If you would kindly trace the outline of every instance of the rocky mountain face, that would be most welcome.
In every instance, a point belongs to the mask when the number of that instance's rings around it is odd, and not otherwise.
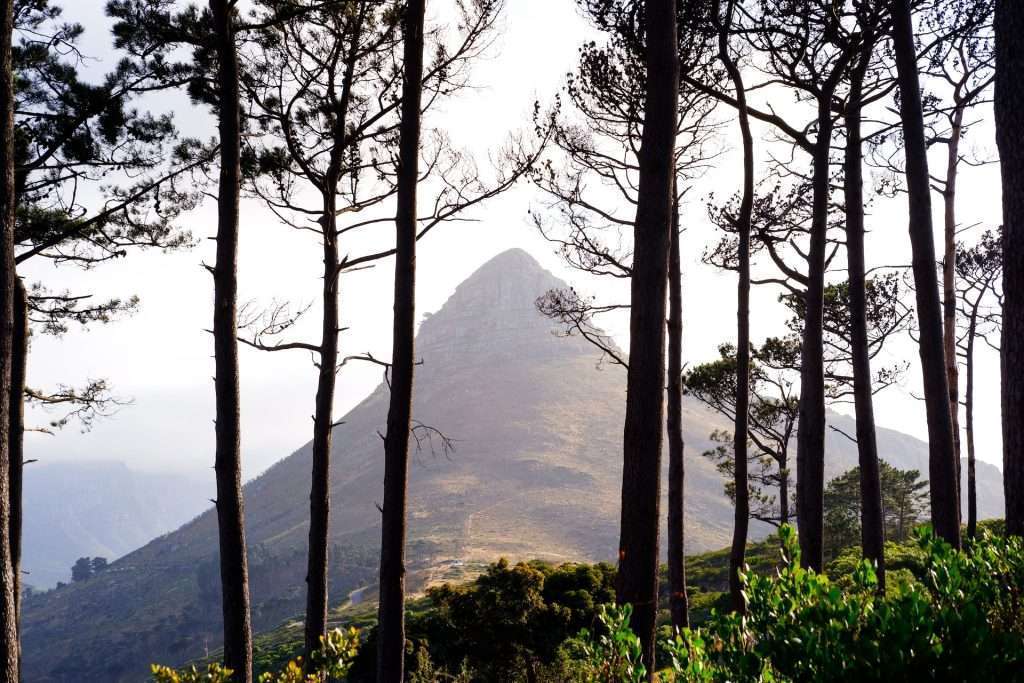
[[[584,340],[562,337],[535,309],[534,300],[548,289],[566,286],[519,249],[496,256],[460,285],[439,312],[424,319],[417,340],[420,358],[413,418],[422,426],[410,470],[408,580],[412,591],[429,581],[435,569],[458,563],[498,559],[610,560],[617,547],[625,377],[621,368],[599,364],[599,356]],[[26,601],[23,629],[26,681],[132,681],[144,678],[150,661],[179,664],[218,646],[220,630],[216,522],[213,510],[121,559],[99,575]],[[331,599],[337,604],[373,585],[377,568],[384,451],[377,432],[385,427],[387,387],[381,386],[348,414],[334,434],[331,492]],[[303,611],[311,449],[306,445],[245,487],[254,627],[265,630]],[[712,463],[698,454],[709,447],[709,432],[729,425],[694,402],[684,403],[687,447],[687,547],[692,552],[727,546],[731,530],[731,508]],[[881,429],[878,442],[883,456],[896,466],[926,469],[927,449],[921,441]],[[829,436],[828,475],[833,476],[856,464],[856,449],[845,437]],[[425,426],[439,430],[455,442],[455,452],[446,452]],[[999,479],[995,468],[978,468],[985,487]],[[988,514],[1000,514],[995,496],[982,498]],[[852,432],[848,419],[834,416],[843,431]]]

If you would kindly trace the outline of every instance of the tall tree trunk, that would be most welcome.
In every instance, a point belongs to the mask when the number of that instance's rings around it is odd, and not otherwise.
[[[736,410],[734,422],[734,476],[735,492],[734,525],[730,554],[730,567],[729,582],[733,608],[740,612],[745,612],[746,607],[739,575],[744,565],[749,523],[748,442],[750,352],[749,309],[750,281],[750,239],[754,194],[754,169],[753,142],[745,89],[742,74],[729,50],[729,41],[734,5],[732,0],[728,1],[725,18],[721,14],[721,2],[714,0],[713,13],[718,23],[718,57],[725,67],[734,88],[743,150],[743,188],[739,214],[736,219],[738,242],[737,329],[737,379]]]
[[[879,463],[873,407],[873,396],[867,321],[864,206],[862,166],[862,102],[863,82],[871,57],[872,46],[867,44],[851,77],[850,93],[845,117],[847,134],[845,156],[845,193],[851,339],[857,443],[859,460],[861,505],[860,510],[863,557],[875,562],[880,591],[885,591],[884,526]]]
[[[23,488],[24,442],[24,401],[29,333],[26,289],[21,278],[15,276],[15,284],[13,308],[13,325],[11,378],[9,402],[9,454],[10,546],[16,618],[20,634],[22,588],[21,577]]]
[[[943,343],[942,312],[940,307],[931,210],[930,186],[922,104],[909,0],[892,0],[893,34],[900,95],[900,107],[904,137],[909,210],[909,229],[913,256],[912,261],[916,292],[919,330],[919,353],[921,358],[929,441],[929,475],[932,523],[936,534],[958,549],[960,544],[956,473],[957,469]]]
[[[977,501],[974,427],[974,357],[977,315],[977,310],[973,310],[969,324],[965,362],[966,366],[965,406],[967,454],[967,497],[968,511],[967,536],[971,539],[976,538],[977,526]]]
[[[679,64],[677,48],[675,1],[667,0],[646,0],[645,13],[647,91],[641,148],[638,156],[639,174],[638,204],[634,227],[634,255],[631,281],[630,346],[623,444],[623,465],[617,601],[633,605],[632,627],[640,639],[649,680],[653,680],[657,603],[661,450],[665,424],[664,418],[665,336],[667,273],[672,207],[675,138],[677,119]]]
[[[14,256],[15,207],[16,203],[14,168],[14,90],[12,65],[13,21],[13,0],[4,0],[0,10],[0,156],[2,179],[0,190],[0,416],[5,416],[0,422],[0,454],[0,653],[0,683],[18,683],[20,676],[20,649],[17,616],[17,582],[12,570],[12,547],[9,478],[9,418],[13,357],[14,315],[16,279]]]
[[[685,565],[685,480],[684,441],[682,427],[682,286],[678,194],[674,201],[672,230],[670,236],[669,271],[669,287],[667,413],[667,423],[669,466],[667,531],[668,535],[668,573],[670,593],[670,611],[673,628],[680,629],[689,626]]]
[[[237,341],[237,254],[239,235],[241,116],[238,61],[233,24],[233,4],[226,0],[210,0],[218,62],[220,165],[216,258],[214,270],[214,322],[216,417],[216,447],[215,466],[224,634],[224,665],[234,671],[234,680],[249,683],[252,679],[252,640],[246,547],[244,529],[244,509],[241,481],[239,371]]]
[[[995,93],[996,138],[1000,154],[1003,197],[1003,273],[1004,291],[1001,360],[1003,455],[1004,490],[1006,505],[1006,530],[1008,534],[1024,535],[1024,142],[1021,135],[1024,130],[1024,85],[1021,81],[1024,65],[1024,6],[1019,0],[996,0],[995,35],[996,48]]]
[[[332,137],[333,143],[323,181],[321,218],[323,267],[321,343],[318,348],[320,359],[315,403],[310,496],[310,521],[307,557],[307,594],[304,639],[305,663],[310,663],[312,653],[320,647],[320,640],[327,632],[329,565],[330,465],[333,429],[333,403],[336,385],[340,327],[339,301],[340,255],[337,224],[337,188],[341,177],[344,153],[347,146],[347,116],[350,106],[354,74],[367,7],[364,1],[353,21],[351,38],[339,95],[333,87],[329,94],[331,101],[337,103],[334,113]]]
[[[830,153],[833,124],[830,93],[819,100],[817,138],[813,155],[813,199],[808,260],[808,280],[805,295],[805,312],[801,351],[800,395],[797,431],[797,513],[802,566],[821,571],[823,563],[823,511],[825,408],[823,348],[823,317],[830,183]]]
[[[339,340],[339,253],[336,222],[336,198],[337,172],[328,172],[323,196],[324,212],[321,221],[323,228],[323,245],[322,325],[317,388],[315,402],[310,499],[310,522],[308,538],[306,616],[304,640],[307,663],[311,653],[320,647],[320,637],[326,633],[328,602],[328,566],[330,498],[330,462],[333,425],[333,404],[336,382]]]
[[[415,277],[417,225],[417,192],[420,142],[425,0],[410,0],[405,9],[403,38],[404,66],[401,113],[397,194],[393,340],[390,401],[385,442],[385,471],[382,522],[377,677],[379,683],[400,683],[403,679],[405,638],[404,619],[405,585],[405,551],[409,437],[410,433],[414,374]]]
[[[961,501],[962,476],[960,463],[961,455],[959,415],[960,408],[959,391],[959,371],[956,338],[957,295],[955,285],[956,245],[956,193],[959,158],[959,149],[965,107],[960,103],[958,89],[949,142],[947,149],[947,164],[945,186],[943,194],[944,212],[943,306],[943,337],[950,412],[953,434],[954,455],[956,464],[956,473],[958,520],[962,520]]]

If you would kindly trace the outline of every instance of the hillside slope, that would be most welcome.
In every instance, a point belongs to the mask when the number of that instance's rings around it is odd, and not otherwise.
[[[496,256],[460,285],[440,311],[424,320],[418,335],[418,353],[423,359],[417,378],[414,419],[437,428],[457,441],[455,453],[432,452],[427,442],[411,461],[409,510],[409,586],[414,591],[437,569],[463,562],[493,561],[496,557],[590,560],[613,559],[617,542],[625,374],[618,367],[598,366],[598,355],[582,340],[554,335],[552,325],[536,312],[533,300],[547,289],[565,285],[519,249]],[[24,658],[27,681],[139,681],[151,660],[178,664],[218,646],[220,629],[215,516],[212,511],[125,557],[96,577],[27,601],[24,619]],[[310,453],[308,444],[245,486],[254,627],[265,630],[302,611],[304,593]],[[376,573],[383,463],[380,437],[387,411],[386,387],[381,386],[348,414],[335,432],[332,482],[330,595],[334,604],[345,601],[350,592],[372,584]],[[733,515],[714,466],[700,455],[712,430],[729,426],[694,402],[684,404],[687,447],[687,541],[689,553],[727,545]],[[919,466],[928,453],[922,442],[884,430],[879,435],[880,452],[898,466]],[[855,448],[844,438],[829,434],[828,476],[856,464]]]
[[[77,558],[98,556],[113,560],[139,547],[155,537],[175,529],[207,508],[214,488],[212,481],[199,481],[187,475],[142,472],[115,461],[77,461],[52,464],[32,463],[25,470],[23,528],[24,546],[22,562],[25,583],[37,589],[52,588],[59,581],[70,582],[70,568]]]

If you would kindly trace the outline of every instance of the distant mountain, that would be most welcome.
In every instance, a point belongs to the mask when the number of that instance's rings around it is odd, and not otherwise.
[[[514,249],[493,258],[459,286],[439,312],[426,318],[419,331],[415,418],[456,439],[457,451],[446,455],[425,444],[412,458],[409,506],[409,587],[416,591],[438,570],[465,562],[492,561],[498,557],[591,560],[614,559],[618,533],[625,378],[620,368],[598,365],[598,355],[585,341],[554,335],[552,325],[535,311],[534,300],[548,289],[566,286],[525,252]],[[220,620],[216,520],[212,511],[119,560],[98,576],[26,602],[23,633],[26,679],[34,681],[123,681],[143,679],[148,662],[182,663],[219,645]],[[332,480],[330,593],[335,604],[346,601],[350,593],[373,585],[377,569],[383,466],[381,437],[387,410],[387,389],[382,385],[349,413],[335,432]],[[303,609],[310,459],[308,444],[246,486],[246,531],[249,544],[254,627],[267,630]],[[690,553],[721,547],[729,541],[732,513],[713,463],[698,455],[709,446],[709,432],[729,426],[695,402],[684,403],[687,447],[687,543]],[[921,467],[928,455],[924,443],[898,433],[880,430],[879,450],[893,465]],[[845,437],[829,432],[827,476],[835,475],[856,464],[855,447]],[[999,476],[991,467],[978,469],[986,488]],[[988,514],[999,514],[995,495],[982,500]],[[851,431],[848,418],[833,416],[845,431]]]
[[[202,482],[186,475],[140,472],[116,461],[83,461],[52,464],[32,463],[25,467],[24,494],[24,545],[22,565],[25,583],[36,589],[52,588],[59,581],[70,582],[70,566],[80,557],[102,557],[113,560],[139,547],[155,537],[175,529],[207,508],[213,491],[212,482]]]

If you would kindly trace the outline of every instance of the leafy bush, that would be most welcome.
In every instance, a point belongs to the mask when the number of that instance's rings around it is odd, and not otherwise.
[[[646,680],[647,671],[642,662],[642,649],[640,640],[631,630],[629,624],[632,610],[630,605],[619,607],[612,605],[601,605],[599,612],[599,630],[593,634],[587,629],[583,629],[577,637],[567,642],[565,647],[573,661],[572,680],[581,683],[641,683]]]
[[[511,564],[501,559],[472,582],[464,585],[445,584],[427,590],[430,607],[419,614],[408,614],[406,631],[408,643],[406,671],[417,673],[427,660],[432,670],[456,676],[465,669],[472,671],[476,680],[543,680],[564,669],[564,653],[560,646],[584,628],[593,626],[600,606],[614,601],[614,568],[610,565],[565,564],[557,566],[541,562]],[[372,681],[374,677],[375,630],[370,636],[350,675],[352,681]]]
[[[354,627],[347,630],[335,629],[320,638],[321,647],[310,655],[311,665],[308,671],[303,671],[302,657],[291,660],[279,672],[268,672],[259,676],[259,683],[320,683],[325,677],[329,680],[336,680],[346,676],[359,649],[359,633]],[[194,666],[178,671],[165,666],[155,664],[151,667],[153,683],[230,683],[233,671],[217,663],[212,663],[204,670],[199,670]]]
[[[1024,545],[1019,538],[1005,539],[988,535],[959,553],[925,529],[917,533],[922,554],[919,580],[902,582],[886,596],[878,596],[876,575],[870,563],[861,560],[843,586],[824,575],[800,568],[795,532],[789,527],[781,531],[785,564],[775,577],[744,575],[748,615],[716,615],[701,629],[683,631],[666,644],[676,671],[686,681],[821,681],[1021,680],[1024,670]]]

